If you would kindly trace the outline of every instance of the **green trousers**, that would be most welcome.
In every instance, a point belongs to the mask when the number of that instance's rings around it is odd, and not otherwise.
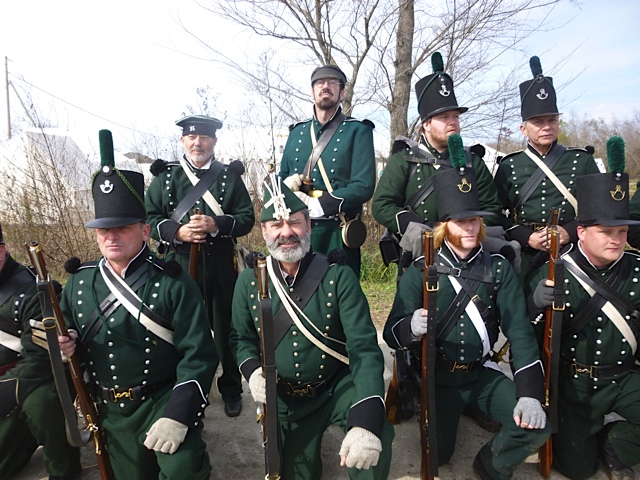
[[[10,479],[28,463],[33,453],[39,445],[43,445],[43,456],[46,470],[51,475],[64,476],[81,470],[79,449],[70,446],[67,440],[65,430],[65,423],[59,400],[53,383],[48,383],[34,390],[12,414],[5,418],[0,419],[0,476],[4,479]]]
[[[346,432],[348,411],[355,401],[355,387],[351,379],[351,374],[343,376],[331,389],[324,392],[317,398],[305,401],[279,398],[279,416],[281,439],[282,463],[282,480],[318,480],[322,474],[321,447],[322,437],[326,429],[331,425],[337,425]],[[382,438],[382,449],[377,466],[361,470],[354,468],[348,469],[349,478],[358,479],[387,480],[390,468],[394,431],[392,426],[385,422]]]
[[[597,433],[603,428],[605,415],[614,412],[624,417],[625,421],[616,422],[608,432],[608,439],[619,459],[628,467],[632,467],[640,462],[640,372],[629,372],[609,384],[597,389],[593,389],[593,383],[588,377],[575,380],[571,377],[562,377],[560,384],[560,396],[558,405],[559,425],[558,433],[553,436],[554,459],[553,464],[554,468],[573,480],[587,479],[599,470]]]
[[[436,409],[438,462],[441,466],[449,461],[454,452],[460,415],[467,404],[476,405],[480,410],[501,424],[502,428],[481,450],[479,454],[484,466],[494,480],[503,480],[510,479],[518,465],[542,446],[550,434],[551,428],[548,422],[544,429],[524,429],[515,425],[513,418],[513,411],[517,402],[515,383],[502,373],[488,368],[480,368],[469,373],[461,371],[451,372],[438,369],[436,375]]]

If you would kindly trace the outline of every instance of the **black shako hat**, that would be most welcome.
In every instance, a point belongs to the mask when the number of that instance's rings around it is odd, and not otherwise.
[[[202,115],[188,115],[176,121],[176,125],[182,127],[182,136],[193,134],[194,135],[204,135],[216,138],[216,131],[223,127],[223,122],[215,118]]]
[[[313,87],[314,81],[325,78],[333,78],[337,79],[341,81],[343,88],[346,83],[346,76],[342,70],[338,66],[329,64],[315,68],[311,75],[311,84]]]
[[[423,121],[437,114],[451,110],[457,110],[461,113],[467,112],[468,108],[458,106],[454,91],[453,82],[452,78],[446,73],[444,73],[444,67],[442,57],[439,52],[435,52],[431,58],[433,71],[434,73],[419,80],[415,85],[415,91],[418,104],[418,111]]]
[[[92,179],[92,188],[95,212],[95,219],[84,226],[91,228],[112,228],[125,226],[144,221],[146,217],[146,209],[144,203],[144,176],[139,172],[120,170],[115,167],[112,135],[109,130],[101,130],[99,133],[100,143],[101,169],[95,173]]]
[[[438,221],[444,222],[450,219],[457,220],[477,216],[484,216],[493,215],[492,212],[481,211],[477,182],[474,169],[466,166],[466,158],[462,139],[459,134],[453,134],[448,137],[448,147],[453,168],[441,169],[432,177],[438,213]]]
[[[540,60],[536,55],[530,58],[530,66],[534,79],[526,81],[520,84],[521,110],[522,120],[525,121],[535,116],[559,114],[557,106],[557,100],[552,78],[543,76]]]
[[[634,225],[640,224],[640,221],[630,220],[629,205],[629,176],[624,171],[626,165],[624,140],[619,137],[611,137],[607,142],[607,150],[608,164],[610,172],[577,177],[577,191],[578,213],[577,220],[579,225],[585,227],[594,225],[611,226]]]

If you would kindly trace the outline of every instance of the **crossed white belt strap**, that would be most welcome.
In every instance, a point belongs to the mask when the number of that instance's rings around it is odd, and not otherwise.
[[[209,190],[206,190],[202,197],[209,207],[213,210],[216,215],[220,216],[225,215],[219,203],[215,199]],[[191,182],[194,186],[201,180],[194,174],[184,158],[180,158],[180,163],[185,173]]]
[[[567,199],[574,209],[577,216],[578,210],[578,206],[576,198],[572,195],[561,181],[557,177],[548,167],[545,163],[530,151],[529,152],[528,148],[523,151],[528,155],[553,183],[563,196]]]

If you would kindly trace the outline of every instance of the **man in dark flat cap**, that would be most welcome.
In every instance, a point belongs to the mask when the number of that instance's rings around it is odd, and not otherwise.
[[[373,195],[375,184],[375,157],[373,141],[373,123],[367,120],[360,120],[344,115],[341,104],[347,79],[343,71],[335,65],[324,65],[315,69],[310,77],[314,107],[313,117],[290,126],[290,132],[283,154],[279,174],[289,188],[308,206],[312,222],[312,246],[315,251],[326,254],[336,248],[343,248],[347,255],[347,264],[360,276],[360,246],[364,242],[366,231],[358,219],[347,227],[340,226],[357,218],[362,214],[362,207]]]
[[[181,140],[185,153],[179,161],[169,162],[158,160],[152,166],[151,171],[156,177],[149,187],[146,198],[147,220],[151,227],[151,237],[159,242],[158,250],[166,253],[166,259],[176,259],[186,271],[191,263],[196,268],[191,272],[199,286],[207,306],[207,312],[223,371],[216,384],[222,396],[226,415],[233,417],[242,413],[241,377],[228,344],[231,321],[231,302],[239,265],[236,249],[236,238],[249,233],[255,220],[252,201],[241,178],[244,169],[240,161],[225,165],[215,159],[216,131],[222,127],[221,120],[201,115],[190,115],[175,122],[182,128]]]

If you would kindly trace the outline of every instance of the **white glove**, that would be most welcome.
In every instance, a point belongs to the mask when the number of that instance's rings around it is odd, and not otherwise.
[[[145,447],[151,450],[164,453],[173,454],[178,448],[184,440],[188,431],[187,426],[175,420],[165,417],[161,417],[152,425],[144,442]]]
[[[427,312],[424,308],[420,308],[415,310],[412,317],[410,326],[412,335],[417,339],[421,338],[421,337],[427,333],[428,321]]]
[[[345,465],[349,468],[366,469],[377,465],[382,446],[381,441],[375,434],[361,427],[353,427],[347,433],[342,443],[339,453],[341,457],[341,466]]]
[[[252,373],[249,379],[249,384],[250,392],[253,398],[256,403],[266,403],[266,379],[262,375],[261,368],[256,368]]]
[[[411,252],[414,259],[423,255],[424,255],[424,243],[423,232],[432,230],[428,225],[415,222],[410,222],[401,238],[400,245],[404,250]]]
[[[284,179],[285,184],[291,191],[296,192],[300,190],[301,184],[302,186],[304,176],[301,174],[294,174]]]
[[[324,211],[322,207],[318,198],[314,198],[300,191],[296,191],[295,194],[309,209],[309,214],[311,218],[319,218],[324,216]]]
[[[546,415],[540,402],[534,398],[528,397],[520,397],[514,409],[513,415],[516,425],[523,428],[534,429],[541,429],[545,427],[546,423]]]

